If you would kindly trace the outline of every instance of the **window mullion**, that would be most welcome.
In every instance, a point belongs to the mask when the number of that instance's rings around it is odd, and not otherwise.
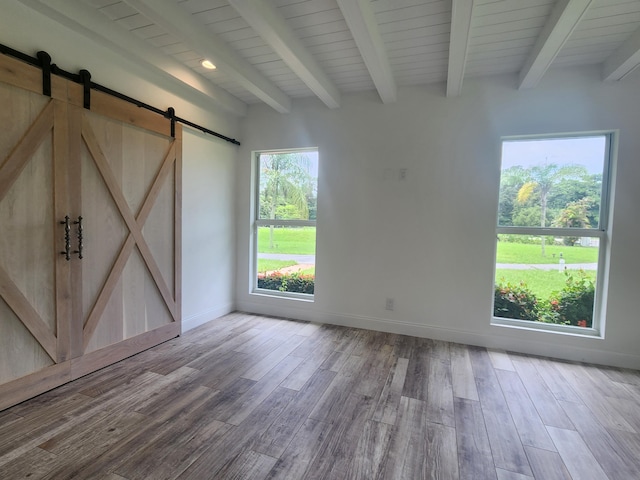
[[[560,237],[564,236],[583,237],[595,237],[602,238],[605,233],[603,230],[595,229],[567,228],[553,228],[531,227],[519,227],[515,226],[503,227],[500,226],[495,229],[498,234],[511,234],[524,235],[547,236],[556,236]]]

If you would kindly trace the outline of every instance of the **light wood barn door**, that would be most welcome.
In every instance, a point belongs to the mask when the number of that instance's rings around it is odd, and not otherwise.
[[[51,78],[51,97],[42,96],[42,71],[22,62],[0,55],[0,274],[0,410],[179,335],[181,304],[181,127],[176,124],[174,137],[170,136],[170,122],[166,118],[100,92],[91,91],[91,111],[83,109],[83,87],[55,76]],[[60,222],[69,215],[69,259],[60,253],[65,249],[65,226]],[[82,216],[82,259],[78,222]]]
[[[69,323],[70,314],[69,263],[60,253],[64,248],[64,225],[59,224],[67,210],[67,189],[66,166],[68,139],[66,103],[0,81],[0,124],[2,128],[0,137],[0,409],[40,393],[68,380],[70,375],[69,348],[70,344]]]
[[[178,125],[174,138],[115,119],[88,111],[74,108],[71,123],[71,136],[79,140],[72,148],[79,152],[71,156],[77,162],[71,168],[73,185],[72,204],[79,206],[74,215],[82,216],[84,237],[83,260],[72,264],[72,286],[77,295],[73,316],[80,322],[72,331],[78,334],[72,337],[72,374],[74,378],[131,355],[180,333],[180,289],[179,280],[180,258],[180,199],[181,131]],[[164,124],[161,130],[166,130],[167,121],[160,117]]]

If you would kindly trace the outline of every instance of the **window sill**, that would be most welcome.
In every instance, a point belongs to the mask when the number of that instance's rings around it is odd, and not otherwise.
[[[554,324],[522,320],[510,319],[499,317],[492,317],[491,326],[511,328],[522,330],[536,331],[538,332],[556,334],[578,337],[589,338],[604,339],[604,335],[598,329]]]
[[[286,292],[282,292],[274,290],[262,289],[256,288],[249,294],[252,295],[262,297],[275,298],[291,300],[303,302],[308,303],[315,303],[314,295],[298,293]]]

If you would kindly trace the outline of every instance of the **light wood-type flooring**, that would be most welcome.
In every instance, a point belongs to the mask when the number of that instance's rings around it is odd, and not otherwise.
[[[185,335],[16,406],[0,413],[0,479],[9,479],[241,479],[440,479],[555,480],[640,479],[640,372],[556,361],[413,337],[234,313],[198,328]]]

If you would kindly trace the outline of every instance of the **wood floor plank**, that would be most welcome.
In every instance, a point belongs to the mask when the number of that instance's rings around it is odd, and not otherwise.
[[[340,480],[345,479],[352,459],[358,444],[358,440],[362,436],[366,423],[370,416],[373,405],[372,398],[355,393],[351,393],[346,399],[340,412],[319,449],[318,454],[308,468],[305,478],[321,480]]]
[[[176,478],[201,456],[212,444],[224,437],[233,427],[213,419],[207,410],[206,401],[200,408],[195,410],[189,415],[181,415],[167,422],[157,424],[144,435],[152,441],[146,441],[137,448],[131,448],[129,454],[123,457],[113,468],[116,473],[130,480],[157,478],[171,479]]]
[[[572,480],[572,479],[563,461],[558,453],[525,446],[525,450],[535,478],[547,480]]]
[[[497,477],[498,480],[534,480],[534,477],[513,472],[501,469],[496,469]]]
[[[461,480],[488,479],[486,480],[496,479],[496,473],[493,458],[480,402],[458,397],[454,398],[455,406],[456,434],[457,438],[459,473]]]
[[[618,430],[609,430],[608,432],[612,438],[616,441],[616,443],[619,448],[618,453],[625,458],[636,458],[637,460],[640,450],[640,434],[635,434]]]
[[[229,405],[229,409],[225,412],[218,415],[224,422],[234,425],[238,425],[248,418],[251,414],[279,385],[303,360],[298,357],[293,357],[287,356],[275,366],[249,389]]]
[[[242,452],[226,465],[216,474],[217,478],[224,479],[241,479],[262,480],[267,476],[278,459],[250,450]]]
[[[417,465],[407,460],[407,456],[415,455],[416,450],[422,446],[424,441],[424,412],[425,406],[424,402],[408,397],[402,396],[400,402],[396,425],[392,433],[384,471],[380,478],[388,480],[402,478],[420,478],[423,466],[424,455],[420,456],[420,460]]]
[[[370,396],[377,402],[381,394],[387,377],[395,360],[392,355],[393,349],[392,345],[385,344],[379,345],[373,343],[369,354],[363,355],[366,359],[364,364],[361,369],[357,380],[353,386],[353,391],[362,395]]]
[[[298,356],[306,359],[310,357],[314,351],[327,349],[329,351],[334,351],[333,332],[321,325],[312,335],[307,337],[298,347],[291,352],[291,356]]]
[[[56,459],[56,455],[36,447],[28,451],[23,455],[16,458],[15,459],[0,466],[0,478],[4,479],[19,480],[36,479],[42,477],[52,469],[52,462]]]
[[[585,442],[578,432],[554,427],[547,427],[560,455],[570,474],[573,479],[605,480],[609,480],[607,476],[600,465],[591,453]]]
[[[620,368],[608,367],[601,367],[602,372],[610,378],[613,381],[620,383],[633,385],[640,386],[640,372],[633,370]]]
[[[231,382],[235,381],[239,375],[238,369],[245,368],[250,363],[249,355],[244,353],[231,351],[221,352],[219,357],[210,360],[206,366],[199,367],[199,383],[213,389],[222,389]],[[192,363],[187,366],[193,368],[198,368]]]
[[[91,398],[76,394],[64,399],[48,408],[43,409],[44,413],[40,414],[28,415],[20,422],[3,429],[0,435],[0,465],[7,463],[31,450],[47,439],[73,427],[74,423],[80,421],[85,417],[84,413],[92,409]]]
[[[388,450],[393,427],[388,424],[370,420],[367,421],[360,437],[352,460],[349,467],[346,477],[352,480],[367,480],[379,478],[383,472],[385,458]]]
[[[519,376],[515,371],[497,370],[496,373],[520,438],[522,445],[555,451],[555,447],[544,425]]]
[[[475,377],[489,440],[496,468],[502,469],[526,475],[532,475],[520,438],[487,352],[482,349],[471,349],[470,353]]]
[[[280,458],[295,436],[298,430],[304,423],[320,398],[334,379],[336,373],[328,370],[318,370],[295,396],[295,400],[290,403],[273,423],[260,437],[256,439],[252,447],[256,452]]]
[[[429,373],[427,389],[426,417],[428,422],[454,427],[455,425],[453,393],[451,374],[451,366],[450,361],[443,361],[438,358],[433,358],[429,365]]]
[[[207,449],[181,474],[177,478],[183,480],[187,479],[200,480],[206,478],[215,478],[216,474],[244,450],[251,449],[254,441],[262,435],[280,415],[285,408],[295,397],[295,392],[287,389],[277,389],[262,402],[245,420],[240,426],[234,427],[219,440],[210,442]]]
[[[442,362],[449,364],[451,359],[450,342],[446,342],[441,340],[430,340],[430,349],[429,351],[431,356],[438,359]]]
[[[424,454],[426,458],[426,470],[424,473],[424,478],[435,478],[445,480],[456,480],[459,478],[458,455],[455,428],[450,427],[442,424],[427,422],[427,444]]]
[[[162,442],[157,440],[172,434],[172,425],[179,425],[186,421],[191,422],[197,421],[198,428],[208,428],[208,423],[198,415],[191,415],[195,412],[208,412],[207,408],[203,408],[203,404],[188,405],[185,411],[165,422],[161,420],[142,422],[137,428],[101,454],[84,458],[77,462],[67,462],[52,474],[51,478],[98,478],[118,468],[128,460],[147,448],[158,447],[158,451],[162,451]],[[181,464],[181,468],[186,468],[192,460],[189,455]],[[190,436],[198,433],[186,428],[182,434]],[[173,477],[173,472],[163,471],[163,476]],[[211,402],[215,397],[205,400]]]
[[[248,379],[257,381],[261,379],[271,370],[282,361],[306,339],[304,336],[294,335],[292,337],[282,342],[278,347],[268,354],[263,357],[250,368],[244,372],[243,372],[241,376]],[[298,363],[302,363],[301,359]]]
[[[536,358],[534,357],[529,360],[534,364],[540,375],[544,380],[546,384],[557,400],[559,400],[576,403],[583,403],[582,399],[564,379],[557,368],[557,364],[547,359]]]
[[[223,419],[233,415],[235,411],[233,405],[237,402],[239,398],[252,388],[257,382],[238,377],[223,390],[217,391],[219,392],[213,400],[213,402],[210,407],[217,420],[224,421]]]
[[[316,457],[325,438],[332,426],[329,423],[308,418],[298,431],[293,440],[272,469],[267,477],[269,479],[280,479],[284,480],[293,479],[303,479],[311,464]]]
[[[136,404],[135,411],[152,418],[159,418],[168,413],[172,413],[176,408],[180,408],[184,403],[184,399],[190,397],[192,391],[199,391],[204,395],[213,395],[212,389],[201,386],[198,382],[198,375],[199,371],[188,367],[182,367],[167,376],[171,379],[171,383],[164,388],[154,393]]]
[[[611,478],[640,478],[640,467],[637,456],[631,457],[626,455],[617,442],[599,422],[594,419],[588,407],[584,405],[577,405],[567,402],[561,403],[583,439],[585,439],[589,449],[604,471]]]
[[[207,353],[209,349],[208,345],[203,345],[182,341],[177,341],[174,339],[162,345],[167,349],[168,344],[174,347],[168,352],[168,355],[158,355],[159,359],[153,364],[148,365],[148,370],[157,374],[167,375],[201,357]],[[162,350],[157,351],[162,353]]]
[[[515,371],[515,368],[508,354],[504,350],[492,349],[487,349],[488,354],[493,367],[495,369],[511,371]]]
[[[215,368],[216,364],[220,362],[222,358],[229,358],[235,356],[244,358],[247,354],[240,352],[236,352],[236,348],[242,345],[249,340],[256,338],[261,332],[255,329],[236,335],[232,333],[219,341],[213,342],[209,347],[209,351],[185,365],[192,368],[202,370],[208,370]]]
[[[412,351],[409,359],[408,372],[402,395],[419,400],[427,400],[427,394],[429,374],[429,365],[431,361],[435,361],[430,354],[428,342],[422,342],[417,339],[415,346]]]
[[[528,357],[511,355],[512,362],[524,386],[540,417],[545,425],[568,429],[574,429],[573,425],[542,377],[539,373],[535,366]]]
[[[332,334],[333,352],[321,366],[321,368],[328,369],[332,371],[339,372],[347,363],[352,355],[352,353],[358,342],[361,331],[353,329],[341,329],[337,331],[333,329]]]
[[[615,410],[617,410],[634,429],[636,433],[640,433],[640,409],[638,405],[640,401],[640,394],[636,400],[630,400],[617,398],[615,399],[610,399],[609,402]]]
[[[100,476],[110,471],[108,468],[101,468],[96,460],[112,451],[113,448],[121,443],[123,439],[133,435],[138,435],[145,423],[146,418],[142,415],[134,413],[130,413],[113,418],[97,428],[97,432],[92,430],[82,430],[72,437],[65,440],[58,448],[59,453],[52,465],[53,469],[43,478],[91,478]]]
[[[359,356],[349,356],[347,362],[344,366],[337,374],[318,402],[314,409],[310,414],[310,418],[324,421],[338,416],[343,407],[344,403],[349,395],[353,386],[358,379],[359,372],[366,359]]]
[[[601,394],[599,389],[595,386],[592,380],[579,365],[575,365],[566,363],[562,363],[557,366],[564,378],[581,397],[584,404],[588,406],[592,413],[601,424],[608,428],[617,429],[634,433],[638,433],[627,421],[622,414],[614,409],[608,397]]]
[[[317,371],[333,351],[332,346],[327,343],[319,344],[311,351],[307,357],[300,357],[304,359],[301,364],[285,379],[281,385],[282,387],[296,390],[300,390],[306,383]],[[290,356],[302,356],[300,355],[296,355],[294,350]]]
[[[479,401],[477,390],[467,347],[459,344],[452,344],[450,349],[451,355],[451,367],[452,385],[454,396],[460,398],[465,398],[471,400]]]
[[[621,383],[613,381],[596,366],[580,365],[576,367],[584,377],[588,379],[591,387],[597,390],[600,395],[607,398],[633,400],[633,394]]]
[[[396,421],[398,408],[402,392],[403,387],[406,377],[408,365],[408,359],[404,358],[398,358],[389,372],[372,418],[372,420],[385,423],[390,425],[394,425]]]

